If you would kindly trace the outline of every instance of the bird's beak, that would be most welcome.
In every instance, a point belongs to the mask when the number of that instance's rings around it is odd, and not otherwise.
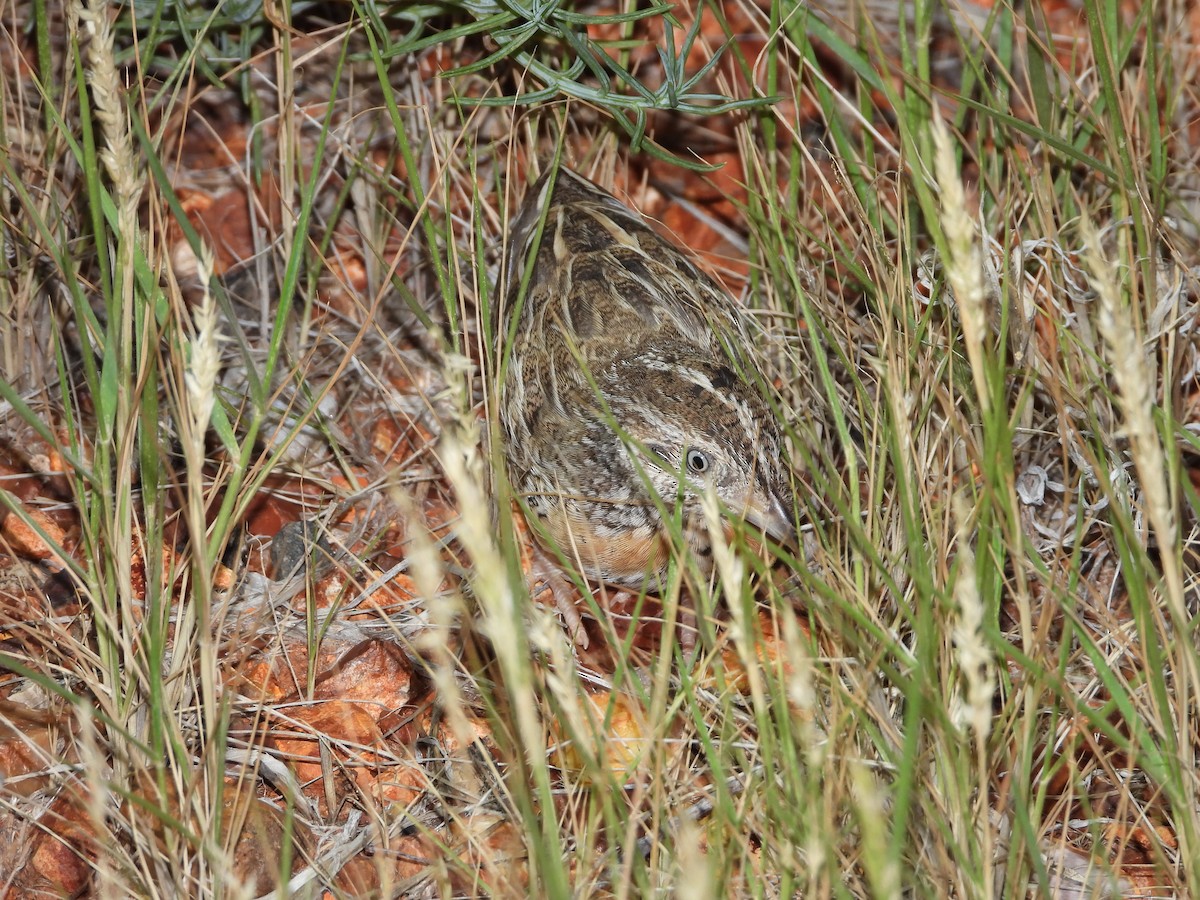
[[[797,533],[790,509],[777,497],[773,495],[755,492],[745,510],[745,519],[760,529],[779,544],[793,548],[797,547]]]

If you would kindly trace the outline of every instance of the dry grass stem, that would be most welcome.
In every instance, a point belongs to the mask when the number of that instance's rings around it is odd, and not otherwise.
[[[988,318],[979,232],[968,211],[969,207],[955,160],[955,155],[949,131],[940,116],[935,115],[931,120],[931,133],[935,151],[934,166],[942,215],[941,227],[947,239],[946,277],[952,289],[961,320],[964,345],[971,368],[978,402],[983,416],[989,416],[993,396],[989,387],[984,350]]]

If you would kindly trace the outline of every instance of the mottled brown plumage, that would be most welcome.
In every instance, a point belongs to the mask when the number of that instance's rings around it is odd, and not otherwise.
[[[681,252],[614,197],[574,173],[561,168],[552,182],[548,173],[532,188],[513,228],[508,250],[505,326],[518,316],[500,408],[511,481],[557,546],[580,561],[588,577],[630,587],[654,587],[669,559],[668,533],[652,491],[669,512],[682,497],[684,534],[703,560],[710,552],[708,531],[700,511],[700,494],[710,482],[726,506],[783,543],[793,541],[792,504],[778,423],[749,377],[748,333],[734,300]],[[544,215],[545,224],[523,302],[519,304],[521,279]]]

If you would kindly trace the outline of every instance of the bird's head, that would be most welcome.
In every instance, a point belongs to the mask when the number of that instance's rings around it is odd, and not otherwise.
[[[668,508],[680,497],[687,518],[698,512],[702,495],[710,488],[734,515],[741,516],[779,543],[794,545],[793,497],[788,480],[784,445],[776,419],[758,391],[723,360],[650,353],[614,365],[609,382],[623,387],[604,391],[616,425],[624,434],[630,467],[642,470],[632,478],[644,477]]]

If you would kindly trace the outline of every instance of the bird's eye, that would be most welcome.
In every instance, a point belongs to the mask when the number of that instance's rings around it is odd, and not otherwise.
[[[708,456],[703,452],[697,449],[693,448],[688,450],[686,457],[686,461],[689,471],[696,474],[701,474],[707,471],[710,466],[710,461]]]

